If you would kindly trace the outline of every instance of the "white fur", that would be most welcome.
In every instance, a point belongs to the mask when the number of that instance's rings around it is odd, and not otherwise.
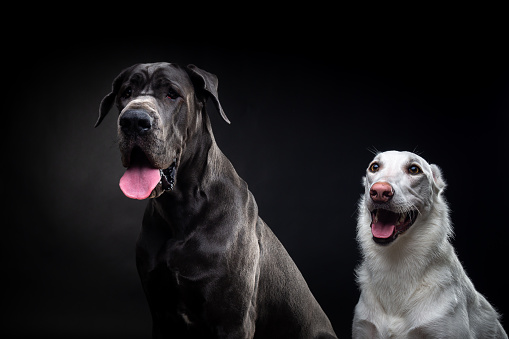
[[[449,240],[452,230],[447,203],[442,195],[445,185],[440,169],[435,165],[431,165],[418,155],[408,152],[389,151],[377,154],[374,160],[380,165],[379,170],[373,173],[368,170],[363,180],[365,192],[360,200],[357,230],[357,237],[362,253],[362,262],[356,271],[361,294],[355,309],[353,324],[353,338],[508,338],[498,319],[498,314],[483,296],[477,292],[464,270]],[[417,209],[419,213],[415,223],[405,232],[388,245],[375,244],[371,231],[371,211],[374,207],[369,192],[372,185],[380,181],[388,183],[394,188],[394,195],[390,201],[392,209],[404,211],[410,208]],[[410,165],[417,165],[422,169],[422,173],[412,175],[407,171]]]

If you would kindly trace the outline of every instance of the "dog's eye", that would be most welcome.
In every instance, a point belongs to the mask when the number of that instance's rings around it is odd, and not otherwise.
[[[415,175],[421,173],[422,171],[420,167],[416,165],[412,165],[408,167],[408,172],[413,175]]]
[[[169,88],[166,96],[168,96],[166,97],[174,100],[178,98],[179,96],[179,95],[176,91],[171,88]]]
[[[380,166],[378,163],[375,162],[373,163],[369,166],[369,171],[375,173],[373,172],[377,172],[379,170]]]
[[[125,89],[121,97],[124,99],[125,99],[129,98],[132,94],[132,89],[133,88],[129,87]]]

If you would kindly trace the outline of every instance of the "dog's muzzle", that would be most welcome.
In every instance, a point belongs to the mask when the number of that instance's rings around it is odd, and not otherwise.
[[[174,189],[177,166],[177,159],[175,158],[171,165],[165,169],[159,169],[153,166],[143,151],[137,146],[132,149],[130,156],[128,168],[120,180],[119,185],[123,193],[128,197],[133,199],[142,200],[148,198],[153,198],[158,196],[165,192]]]
[[[386,209],[378,208],[371,211],[371,215],[372,219],[371,224],[371,229],[374,241],[379,244],[385,245],[390,243],[410,228],[416,220],[418,214],[417,210],[411,210],[401,213],[397,213]]]

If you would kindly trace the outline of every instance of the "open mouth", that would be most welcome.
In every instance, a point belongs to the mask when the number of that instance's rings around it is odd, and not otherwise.
[[[392,242],[401,234],[408,230],[412,226],[416,219],[418,214],[417,210],[411,210],[406,212],[400,213],[393,212],[385,209],[376,209],[371,212],[372,220],[371,227],[373,239],[376,243],[384,245]]]
[[[152,165],[143,151],[138,147],[134,147],[131,152],[130,156],[129,165],[126,171],[120,180],[119,185],[123,193],[129,198],[141,200],[154,196],[153,192],[159,184],[162,192],[173,189],[175,179],[176,165],[176,160],[166,169],[160,169],[156,168]]]

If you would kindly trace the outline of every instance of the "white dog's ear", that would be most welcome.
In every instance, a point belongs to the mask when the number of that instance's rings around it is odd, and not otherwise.
[[[436,165],[432,164],[430,165],[433,177],[433,181],[434,185],[433,186],[437,194],[441,192],[445,189],[446,185],[446,183],[443,177],[441,169]]]

